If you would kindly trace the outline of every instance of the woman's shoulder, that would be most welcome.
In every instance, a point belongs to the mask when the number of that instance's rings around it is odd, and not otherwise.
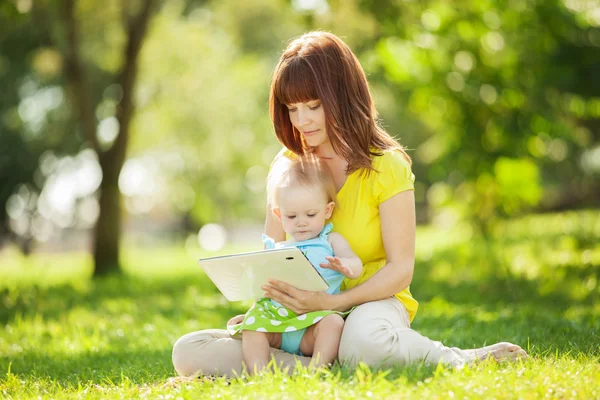
[[[400,150],[387,150],[381,152],[381,155],[373,156],[373,168],[378,172],[369,174],[369,178],[373,184],[373,194],[378,200],[378,204],[388,199],[399,192],[406,190],[414,190],[414,185],[415,177],[412,171],[410,161],[404,152]]]
[[[273,171],[277,170],[281,168],[285,168],[291,161],[296,159],[297,155],[287,148],[283,147],[277,154],[273,159],[270,165],[270,170]]]
[[[390,169],[401,170],[411,172],[411,163],[404,152],[398,149],[391,149],[389,150],[385,150],[379,151],[380,155],[372,155],[372,165],[375,170],[379,172],[385,172]]]
[[[276,154],[271,163],[269,168],[270,172],[269,175],[279,173],[281,170],[286,169],[289,165],[289,163],[297,157],[293,152],[284,147]]]
[[[274,162],[282,158],[284,158],[292,160],[298,157],[297,156],[294,152],[293,152],[285,147],[282,147],[282,148],[277,154],[274,158],[273,162]]]

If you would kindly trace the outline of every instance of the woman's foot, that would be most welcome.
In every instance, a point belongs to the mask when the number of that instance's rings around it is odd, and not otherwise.
[[[519,359],[527,358],[528,354],[520,346],[506,342],[502,342],[481,348],[465,350],[472,362],[480,361],[492,358],[498,361],[513,361]]]

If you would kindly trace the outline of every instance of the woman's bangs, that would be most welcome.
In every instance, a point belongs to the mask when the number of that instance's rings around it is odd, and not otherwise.
[[[276,82],[275,89],[275,94],[278,100],[282,104],[287,104],[302,103],[313,100],[318,99],[317,88],[315,78],[307,62],[299,57],[297,57],[284,67],[280,74],[279,78]]]

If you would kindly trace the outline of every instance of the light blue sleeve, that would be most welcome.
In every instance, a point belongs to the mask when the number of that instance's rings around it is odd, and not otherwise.
[[[272,249],[276,248],[274,239],[264,234],[262,236],[262,240],[264,244],[266,249]]]
[[[331,232],[333,228],[333,224],[331,223],[327,223],[329,224],[326,224],[319,235],[320,238],[325,240],[328,241],[328,237]]]

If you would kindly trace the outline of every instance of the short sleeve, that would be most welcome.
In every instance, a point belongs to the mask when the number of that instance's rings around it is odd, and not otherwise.
[[[272,238],[267,235],[263,234],[262,237],[263,244],[265,245],[265,249],[274,249],[276,246],[276,242]]]
[[[284,147],[277,153],[277,154],[274,158],[271,164],[271,168],[272,167],[283,159],[292,160],[293,160],[298,157],[290,150]]]
[[[375,172],[375,181],[373,185],[373,194],[377,204],[381,204],[395,195],[401,192],[409,190],[414,190],[414,182],[415,178],[408,160],[405,157],[401,151],[387,151],[381,156],[375,156],[373,166],[378,172]]]

